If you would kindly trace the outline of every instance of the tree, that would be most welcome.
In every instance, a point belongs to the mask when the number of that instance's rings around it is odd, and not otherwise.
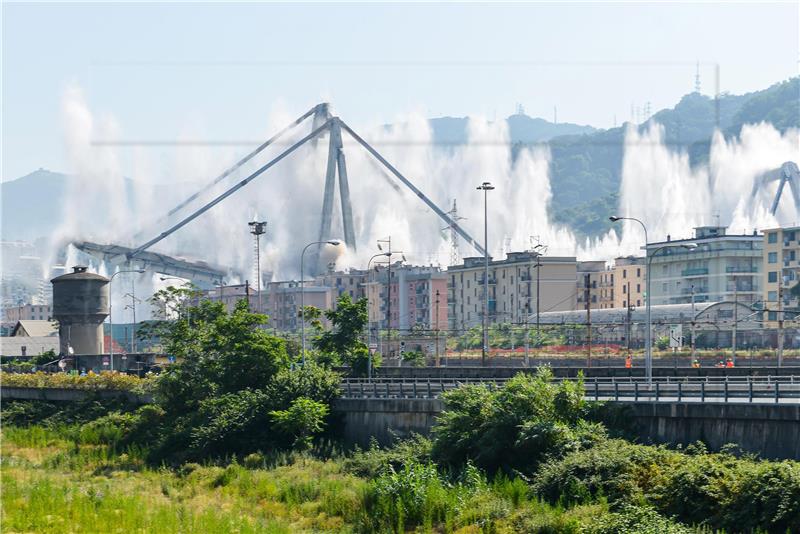
[[[168,367],[160,376],[157,387],[157,395],[168,411],[174,410],[181,413],[195,409],[200,400],[209,396],[237,391],[248,388],[255,389],[263,388],[280,369],[288,366],[288,358],[283,340],[257,327],[267,322],[267,316],[249,312],[245,299],[237,303],[232,312],[228,313],[221,302],[202,301],[198,306],[191,308],[191,326],[185,317],[175,321],[169,321],[161,327],[161,340],[168,354],[176,356],[178,362]]]
[[[271,411],[270,415],[277,428],[285,434],[292,437],[294,448],[302,450],[306,450],[311,447],[313,436],[321,432],[324,428],[324,421],[329,411],[328,406],[324,404],[305,397],[299,397],[293,401],[288,409]]]
[[[332,328],[319,334],[312,344],[319,350],[321,361],[332,364],[342,363],[349,366],[354,375],[361,376],[366,375],[369,358],[369,352],[368,348],[361,338],[368,320],[367,299],[360,299],[354,302],[348,294],[342,294],[339,298],[335,309],[325,311],[324,315],[332,323]]]

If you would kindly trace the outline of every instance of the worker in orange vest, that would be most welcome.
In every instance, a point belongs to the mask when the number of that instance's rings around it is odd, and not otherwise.
[[[630,355],[628,355],[625,360],[625,367],[628,368],[632,368],[632,359]]]
[[[695,368],[700,368],[701,366],[699,361],[696,357],[692,362],[692,367]]]
[[[734,366],[734,364],[731,358],[729,356],[726,361],[726,367],[731,368],[735,367]]]

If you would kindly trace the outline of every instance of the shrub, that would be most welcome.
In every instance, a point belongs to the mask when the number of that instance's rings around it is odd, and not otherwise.
[[[244,457],[243,462],[244,466],[250,469],[264,468],[266,460],[263,454],[257,452],[255,453],[251,453]]]
[[[374,478],[386,472],[390,467],[394,469],[401,469],[405,464],[416,463],[428,464],[431,460],[432,442],[427,438],[418,434],[414,434],[409,438],[399,441],[392,446],[387,448],[380,447],[374,440],[368,449],[363,451],[358,449],[348,458],[344,459],[344,469],[349,472],[361,477]]]
[[[696,530],[675,522],[658,514],[653,508],[646,506],[637,506],[629,504],[624,504],[620,511],[601,515],[584,528],[585,534],[694,534]]]
[[[23,374],[19,373],[2,373],[2,382],[5,387],[56,388],[63,388],[87,390],[105,390],[128,391],[139,393],[145,393],[150,391],[154,382],[154,378],[150,377],[144,379],[134,376],[112,371],[105,371],[98,374],[92,373],[82,376],[63,373],[48,373],[40,372]]]
[[[532,472],[538,464],[550,457],[591,445],[606,438],[602,425],[583,422],[582,417],[585,411],[582,380],[554,382],[551,370],[545,367],[539,369],[534,377],[520,373],[506,383],[504,387],[495,390],[485,385],[466,386],[444,394],[445,409],[439,417],[433,430],[434,436],[433,457],[447,464],[461,465],[471,458],[479,466],[490,471],[498,470]]]
[[[670,451],[663,447],[636,445],[617,439],[612,439],[601,443],[591,448],[570,453],[563,458],[549,461],[541,467],[533,484],[534,491],[551,502],[582,503],[603,495],[612,504],[623,501],[631,501],[642,497],[655,486],[664,475],[664,471],[670,469],[682,460],[682,454]]]
[[[305,397],[299,397],[293,401],[288,409],[271,411],[270,415],[277,428],[287,436],[293,438],[293,445],[296,449],[309,450],[313,437],[324,429],[324,422],[329,410],[327,405]]]
[[[662,512],[679,517],[687,523],[704,524],[733,531],[750,531],[761,529],[771,532],[800,531],[800,464],[791,461],[775,462],[739,459],[727,454],[697,454],[685,456],[656,489],[655,504]]]

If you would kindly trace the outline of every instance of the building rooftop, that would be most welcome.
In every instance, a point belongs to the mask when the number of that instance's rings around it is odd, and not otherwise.
[[[493,260],[490,255],[489,262],[490,266],[496,266],[511,265],[519,263],[532,263],[538,261],[544,263],[576,263],[576,257],[544,256],[536,252],[528,251],[526,252],[508,252],[504,260]],[[456,271],[483,267],[486,259],[482,256],[464,257],[462,265],[455,265],[448,267],[448,271]]]
[[[17,322],[12,331],[12,337],[43,337],[58,336],[58,328],[57,323],[51,321],[41,320],[22,320]]]

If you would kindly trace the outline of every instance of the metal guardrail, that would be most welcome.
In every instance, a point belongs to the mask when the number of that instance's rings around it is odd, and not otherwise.
[[[783,375],[779,376],[735,377],[660,377],[649,383],[644,378],[630,377],[603,377],[584,379],[585,394],[587,399],[601,401],[706,402],[743,402],[800,403],[800,376]],[[413,380],[398,378],[378,378],[372,379],[343,379],[341,398],[366,399],[438,399],[446,392],[468,384],[484,384],[491,388],[502,386],[509,379],[433,379]],[[559,380],[578,380],[567,378]]]

